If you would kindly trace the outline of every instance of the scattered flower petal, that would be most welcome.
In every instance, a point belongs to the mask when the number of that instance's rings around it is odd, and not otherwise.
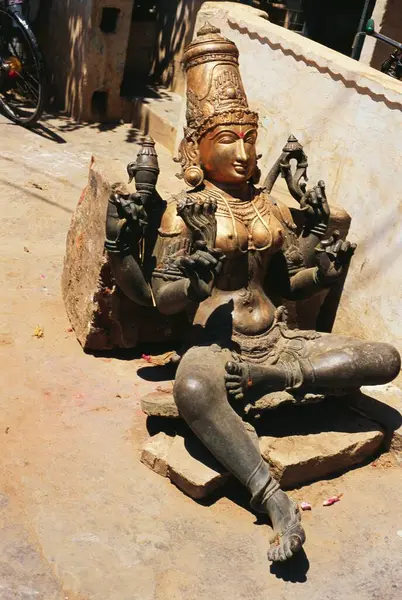
[[[306,511],[311,511],[312,509],[312,505],[310,503],[306,502],[301,502],[300,506],[301,510]]]
[[[336,503],[339,502],[343,494],[338,494],[340,495],[336,495],[329,498],[323,502],[323,506],[331,506]]]
[[[177,354],[173,351],[169,351],[161,355],[154,356],[146,354],[142,355],[143,360],[146,360],[147,362],[152,364],[156,366],[164,366],[169,363],[170,363],[172,358]]]

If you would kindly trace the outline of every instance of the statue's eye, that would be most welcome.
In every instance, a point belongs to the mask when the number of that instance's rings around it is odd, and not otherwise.
[[[228,134],[226,134],[221,136],[217,138],[218,143],[223,144],[230,144],[235,142],[236,141],[236,137],[232,135]]]
[[[244,142],[248,144],[255,145],[256,141],[256,136],[254,135],[250,135],[245,138]]]

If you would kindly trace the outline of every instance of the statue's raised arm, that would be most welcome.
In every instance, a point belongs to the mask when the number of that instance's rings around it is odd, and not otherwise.
[[[146,306],[153,306],[153,300],[150,281],[153,268],[153,253],[157,237],[157,233],[166,204],[160,197],[156,189],[156,185],[159,173],[158,161],[153,139],[148,136],[143,140],[136,162],[129,163],[127,167],[129,178],[129,184],[135,178],[136,192],[131,194],[122,194],[114,191],[110,197],[107,211],[105,248],[108,252],[113,274],[117,283],[124,293],[135,303]]]

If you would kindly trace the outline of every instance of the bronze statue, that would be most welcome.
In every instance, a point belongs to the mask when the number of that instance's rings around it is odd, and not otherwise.
[[[365,385],[385,384],[395,378],[400,370],[399,353],[389,344],[361,341],[340,335],[289,329],[286,319],[286,311],[274,298],[300,299],[309,297],[338,281],[345,272],[356,246],[341,239],[337,232],[325,240],[330,212],[323,181],[309,191],[299,182],[306,169],[305,156],[298,141],[290,137],[284,154],[266,180],[269,191],[280,169],[287,178],[290,157],[298,160],[299,174],[288,182],[291,193],[300,203],[304,216],[304,225],[299,236],[289,208],[271,198],[266,188],[256,186],[259,178],[256,150],[258,115],[249,109],[239,72],[237,47],[212,26],[206,24],[186,50],[184,62],[187,73],[187,125],[179,154],[184,180],[192,188],[165,203],[155,194],[139,192],[123,198],[114,195],[109,204],[106,246],[110,253],[116,281],[124,292],[137,303],[156,306],[164,315],[186,311],[192,325],[191,338],[180,356],[174,386],[174,398],[182,417],[213,455],[250,491],[252,509],[269,515],[275,536],[268,553],[270,561],[285,561],[301,548],[305,539],[298,508],[279,487],[239,415],[246,398],[249,403],[275,390],[289,390],[295,394],[344,392]],[[145,164],[151,166],[149,184],[154,186],[158,166],[151,143],[148,139]]]

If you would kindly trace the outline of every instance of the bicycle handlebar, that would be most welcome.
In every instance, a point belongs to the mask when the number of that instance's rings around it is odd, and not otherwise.
[[[365,33],[369,36],[373,37],[379,40],[400,50],[402,50],[402,44],[386,36],[375,31],[375,24],[373,19],[369,19],[367,23]]]

